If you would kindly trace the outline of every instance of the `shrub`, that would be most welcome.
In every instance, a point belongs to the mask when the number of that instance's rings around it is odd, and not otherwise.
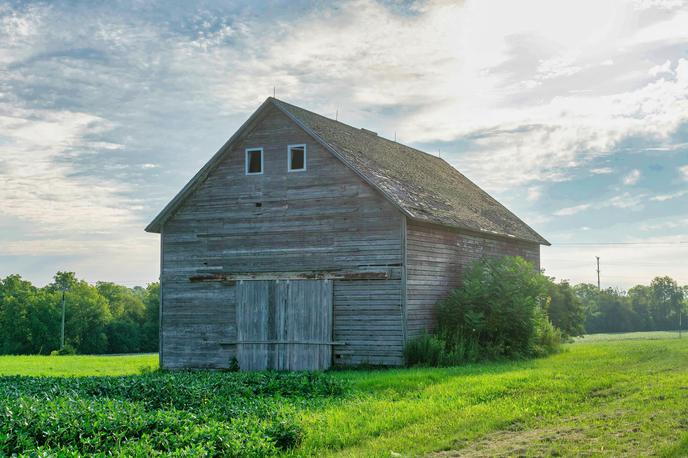
[[[542,309],[536,310],[535,327],[535,331],[531,346],[533,356],[539,357],[548,355],[559,351],[561,344],[564,339],[562,331],[554,326],[549,319],[547,315]]]
[[[420,336],[407,342],[404,351],[404,357],[407,366],[439,366],[444,352],[444,342],[432,335],[425,333]]]
[[[545,313],[546,295],[549,280],[534,269],[532,264],[519,257],[505,257],[498,259],[484,259],[473,264],[464,274],[463,285],[437,304],[437,329],[433,336],[424,335],[408,342],[405,348],[406,364],[413,365],[446,366],[487,359],[518,358],[542,355],[555,351],[561,341],[561,332],[554,328]]]
[[[76,355],[76,350],[73,346],[69,344],[65,344],[63,348],[58,350],[54,350],[49,354],[52,356],[72,355]]]
[[[447,342],[447,351],[453,351],[472,346],[477,349],[471,357],[476,358],[521,357],[530,355],[535,322],[535,311],[544,301],[544,277],[533,268],[532,264],[518,257],[505,257],[500,259],[484,259],[473,264],[465,273],[462,287],[453,291],[450,296],[438,304],[438,333]]]

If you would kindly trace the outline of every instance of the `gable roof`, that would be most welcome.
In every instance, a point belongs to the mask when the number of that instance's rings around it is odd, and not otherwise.
[[[242,136],[268,106],[276,107],[348,166],[363,179],[380,192],[410,218],[419,221],[548,245],[547,241],[525,223],[441,158],[381,137],[370,131],[353,127],[270,97],[263,104],[146,228],[150,232],[159,232],[163,223],[224,156],[234,142]]]

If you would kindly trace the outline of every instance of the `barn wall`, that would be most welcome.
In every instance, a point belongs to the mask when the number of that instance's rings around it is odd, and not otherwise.
[[[225,273],[286,272],[341,270],[389,270],[392,274],[388,280],[334,281],[334,338],[348,344],[335,349],[335,364],[397,364],[402,358],[401,278],[403,217],[391,204],[281,113],[272,108],[247,137],[238,144],[163,226],[162,284],[163,292],[162,321],[163,367],[226,367],[235,353],[235,346],[220,344],[236,340],[235,311],[236,302],[235,287],[223,282],[190,283],[190,276]],[[307,172],[287,172],[287,144],[307,143]],[[248,176],[243,173],[246,147],[264,147],[264,174]]]
[[[539,270],[540,264],[540,252],[538,244],[495,237],[491,238],[435,226],[408,221],[406,238],[407,248],[407,323],[408,337],[415,337],[434,326],[434,305],[440,300],[447,296],[450,291],[460,285],[463,270],[474,261],[483,257],[520,256],[532,262]]]

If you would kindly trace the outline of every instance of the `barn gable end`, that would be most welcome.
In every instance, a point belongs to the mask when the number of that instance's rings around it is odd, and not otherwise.
[[[168,368],[199,367],[226,368],[237,353],[237,285],[252,278],[285,280],[321,276],[333,278],[333,342],[343,342],[333,348],[335,364],[397,364],[401,363],[403,340],[402,299],[402,213],[277,108],[267,107],[240,140],[228,146],[222,156],[167,217],[161,227],[163,250],[161,280],[163,294],[161,344],[162,366]],[[307,171],[290,173],[287,168],[287,146],[304,143],[307,148]],[[256,176],[245,175],[245,148],[264,148],[264,174]]]

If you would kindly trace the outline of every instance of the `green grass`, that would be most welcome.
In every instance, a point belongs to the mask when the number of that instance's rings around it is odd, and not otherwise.
[[[650,331],[648,332],[616,333],[609,333],[589,334],[575,340],[578,342],[600,342],[604,341],[627,340],[663,339],[676,339],[680,337],[678,331]],[[684,330],[683,336],[688,337],[688,336]]]
[[[677,339],[676,334],[640,333],[624,335],[587,336],[583,341],[567,345],[562,353],[538,360],[475,364],[455,368],[332,372],[329,377],[346,380],[350,389],[344,396],[325,397],[318,402],[290,400],[288,413],[300,426],[303,438],[300,446],[286,453],[295,456],[408,456],[431,454],[439,456],[551,456],[688,456],[688,338]],[[121,357],[118,367],[130,366],[130,373],[138,373],[137,365],[125,363],[126,357]],[[11,373],[3,363],[10,360],[0,359],[0,373]],[[34,375],[45,375],[45,369],[36,364]],[[75,363],[72,367],[80,374],[88,372]],[[69,357],[53,357],[68,365]],[[22,374],[30,373],[24,364]],[[55,365],[53,370],[68,371]]]
[[[645,455],[675,446],[688,434],[688,339],[620,341],[568,345],[563,353],[545,359],[511,363],[476,364],[459,368],[398,370],[375,373],[354,372],[339,374],[352,379],[354,389],[361,393],[359,398],[303,417],[309,426],[304,448],[315,455],[327,449],[331,455],[352,456],[368,455],[389,456],[391,452],[414,455],[444,450],[469,454],[493,456],[502,453],[531,456],[591,454],[600,456],[619,455]]]
[[[51,376],[110,376],[136,374],[157,369],[158,365],[158,354],[141,354],[137,355],[111,356],[105,355],[44,356],[34,355],[9,356],[0,355],[0,375]]]

